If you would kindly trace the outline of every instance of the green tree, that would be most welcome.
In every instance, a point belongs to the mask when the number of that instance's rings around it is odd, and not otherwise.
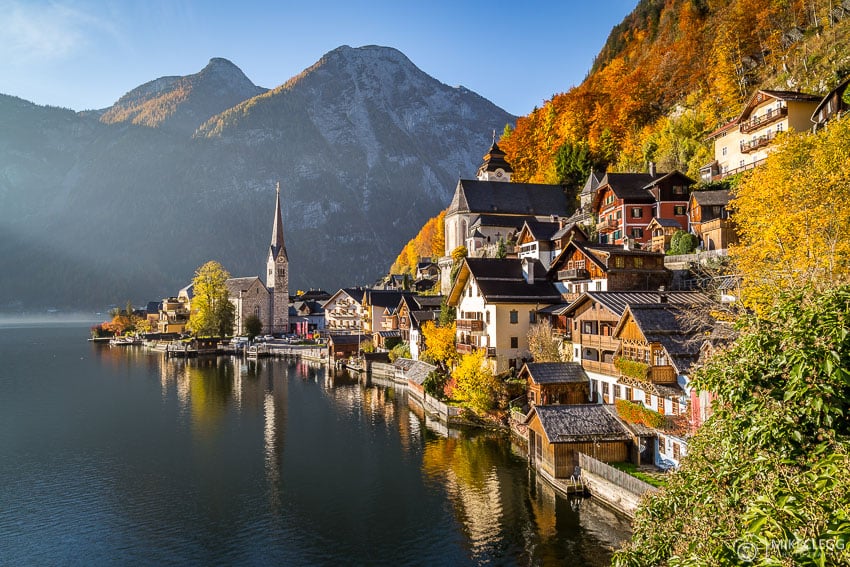
[[[588,144],[584,142],[572,143],[568,141],[560,146],[555,156],[555,169],[557,177],[557,182],[566,186],[573,190],[581,188],[588,176],[593,163]]]
[[[681,255],[690,254],[694,252],[698,244],[698,240],[696,236],[682,230],[677,230],[671,238],[670,248],[667,254],[674,255]]]
[[[389,360],[392,362],[400,358],[411,358],[410,345],[406,342],[401,342],[393,346],[389,353]]]
[[[247,336],[251,339],[253,339],[261,333],[263,328],[262,322],[258,316],[252,314],[245,318],[243,323],[243,327]]]
[[[448,305],[447,298],[444,297],[441,302],[438,324],[441,327],[446,327],[455,323],[456,317],[456,308]]]
[[[193,279],[193,291],[194,295],[191,301],[191,313],[188,325],[189,330],[196,336],[226,336],[232,333],[235,309],[229,299],[225,282],[231,276],[217,261],[209,261],[197,270]]]
[[[496,258],[503,259],[507,257],[507,247],[504,239],[500,238],[497,245]]]
[[[740,551],[755,551],[753,565],[850,565],[850,420],[850,285],[821,292],[801,291],[783,295],[762,319],[750,315],[740,323],[741,335],[730,347],[715,354],[695,376],[694,388],[714,393],[713,414],[692,439],[679,471],[672,475],[665,490],[648,495],[637,510],[632,541],[614,559],[615,566],[704,566],[744,564]]]
[[[483,350],[478,350],[470,354],[463,355],[452,375],[454,379],[454,387],[451,394],[453,398],[464,403],[469,408],[479,413],[484,413],[494,407],[499,389],[498,382],[485,362]]]

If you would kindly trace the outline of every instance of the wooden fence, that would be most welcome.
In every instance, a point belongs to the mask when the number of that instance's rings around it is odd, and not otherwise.
[[[602,478],[607,481],[634,494],[639,496],[648,491],[656,491],[657,488],[631,475],[595,459],[583,453],[579,453],[579,465],[582,471],[590,473]]]

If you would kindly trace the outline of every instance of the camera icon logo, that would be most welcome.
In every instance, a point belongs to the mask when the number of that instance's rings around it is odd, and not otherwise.
[[[750,542],[737,542],[735,547],[739,560],[745,563],[752,563],[758,557],[758,547],[756,543]]]

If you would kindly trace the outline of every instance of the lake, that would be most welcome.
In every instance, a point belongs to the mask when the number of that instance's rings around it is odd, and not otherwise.
[[[430,421],[401,388],[340,373],[310,363],[279,359],[252,361],[226,357],[177,360],[137,347],[112,347],[87,343],[88,328],[78,325],[0,326],[0,565],[105,564],[262,565],[608,565],[612,550],[630,535],[628,523],[591,499],[563,499],[537,477],[507,436],[473,430],[447,430]]]

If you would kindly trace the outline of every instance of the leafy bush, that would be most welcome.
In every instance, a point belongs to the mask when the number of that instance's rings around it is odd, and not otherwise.
[[[633,360],[617,357],[614,361],[615,368],[619,370],[622,375],[639,380],[646,380],[650,368],[648,364]]]
[[[648,427],[659,429],[663,429],[667,421],[664,415],[641,405],[622,399],[616,399],[615,404],[618,414],[624,420],[631,423],[642,424]]]

